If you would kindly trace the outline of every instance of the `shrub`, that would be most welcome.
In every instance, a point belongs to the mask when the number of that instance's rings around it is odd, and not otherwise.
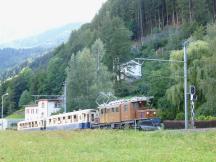
[[[183,114],[185,113],[181,112],[176,115],[176,120],[184,120],[185,115]]]

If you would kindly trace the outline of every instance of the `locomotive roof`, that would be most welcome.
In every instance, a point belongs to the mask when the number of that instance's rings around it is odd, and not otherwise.
[[[153,97],[133,97],[129,99],[124,99],[108,102],[110,103],[107,103],[99,105],[98,109],[99,107],[99,109],[102,108],[109,108],[115,106],[119,106],[120,104],[132,102],[132,103],[135,102],[145,101],[149,102]]]

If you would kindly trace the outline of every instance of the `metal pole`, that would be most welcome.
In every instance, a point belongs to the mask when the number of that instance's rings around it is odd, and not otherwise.
[[[135,130],[136,132],[137,123],[136,122],[136,118],[135,120]]]
[[[191,102],[191,125],[194,130],[195,126],[195,111],[194,113],[195,108],[195,104],[193,100]]]
[[[185,41],[187,42],[184,42],[184,92],[185,106],[185,129],[188,129],[188,104],[187,100],[188,102],[187,95],[187,55],[186,44],[189,42]]]
[[[3,99],[4,95],[2,95],[2,109],[0,110],[2,110],[1,114],[2,126],[2,131],[3,129]]]
[[[64,91],[64,113],[68,112],[67,111],[66,106],[67,102],[66,104],[67,100],[67,82],[65,80]]]
[[[4,118],[3,113],[4,107],[4,103],[3,99],[4,101],[4,96],[7,96],[9,94],[7,93],[5,94],[3,94],[2,97],[2,107],[1,112],[2,110],[1,114],[2,126],[2,131],[3,129],[3,116]]]

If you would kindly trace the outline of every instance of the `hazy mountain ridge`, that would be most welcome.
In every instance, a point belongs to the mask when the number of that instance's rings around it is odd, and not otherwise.
[[[43,48],[52,48],[57,46],[61,44],[62,43],[67,41],[70,35],[71,31],[78,29],[81,25],[81,23],[72,23],[64,26],[52,29],[51,29],[40,34],[23,39],[17,40],[11,42],[0,44],[0,48],[14,48],[18,49],[22,48],[34,48],[38,47]]]
[[[21,64],[26,61],[31,59],[32,60],[36,58],[44,55],[52,49],[35,48],[27,49],[19,49],[7,48],[3,48],[5,49],[0,49],[0,58],[1,62],[0,67],[0,75],[4,72],[13,68]]]
[[[68,24],[64,26],[48,30],[38,35],[37,35],[23,39],[3,44],[0,44],[0,58],[1,62],[0,67],[0,74],[1,76],[4,72],[9,71],[27,61],[30,59],[31,61],[35,59],[44,55],[56,47],[63,43],[67,41],[72,31],[78,29],[81,25],[81,23],[71,23],[73,24]]]

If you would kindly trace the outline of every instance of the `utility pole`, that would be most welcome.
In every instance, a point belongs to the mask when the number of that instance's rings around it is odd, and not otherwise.
[[[1,111],[2,115],[1,113],[2,126],[2,131],[4,129],[3,124],[4,124],[3,121],[4,114],[3,116],[4,108],[4,96],[8,96],[8,93],[4,94],[2,96],[2,113]]]
[[[185,106],[185,129],[188,129],[188,99],[187,94],[188,96],[188,91],[187,87],[188,89],[187,80],[187,51],[186,46],[189,41],[185,41],[183,45],[184,47],[184,96],[185,104],[184,102]]]
[[[66,109],[67,103],[67,82],[65,80],[64,87],[64,113],[68,112],[67,111],[67,107]]]

